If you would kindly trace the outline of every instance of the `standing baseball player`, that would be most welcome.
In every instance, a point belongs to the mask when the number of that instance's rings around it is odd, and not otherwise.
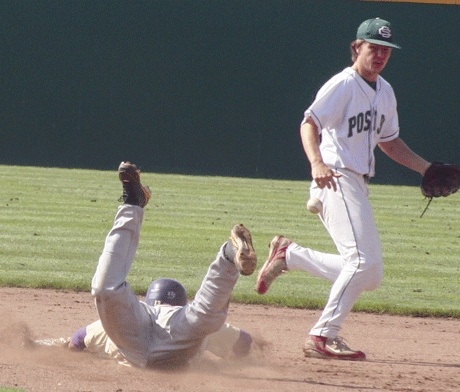
[[[303,348],[304,356],[311,357],[362,360],[366,357],[364,352],[351,349],[339,335],[343,323],[362,292],[376,289],[381,283],[383,272],[382,249],[371,206],[368,197],[368,180],[374,176],[375,164],[374,150],[376,145],[393,160],[419,173],[423,176],[430,163],[412,151],[399,136],[399,128],[396,99],[392,87],[380,74],[384,69],[394,48],[401,48],[393,41],[393,31],[389,22],[379,18],[365,20],[358,28],[356,39],[350,44],[352,64],[326,82],[318,92],[314,101],[305,112],[300,131],[303,148],[311,166],[312,180],[309,197],[319,199],[322,203],[322,210],[318,214],[337,248],[339,254],[328,254],[302,247],[283,236],[275,236],[270,244],[269,257],[258,274],[257,291],[261,294],[265,293],[271,284],[283,271],[300,270],[330,281],[332,285],[327,302],[320,318],[310,331]]]
[[[126,280],[137,250],[145,206],[149,201],[151,194],[149,189],[140,183],[140,172],[135,165],[129,162],[122,162],[118,168],[119,177],[123,185],[123,204],[118,208],[112,228],[108,234],[92,282],[92,293],[94,297],[100,321],[84,328],[71,344],[75,347],[88,344],[91,339],[107,339],[100,344],[112,344],[108,349],[116,351],[110,354],[120,361],[139,367],[149,367],[180,366],[185,364],[201,350],[206,338],[219,330],[225,334],[225,323],[231,294],[239,275],[251,275],[256,267],[256,257],[250,232],[242,225],[237,225],[230,231],[230,240],[223,244],[209,268],[200,288],[192,302],[186,304],[186,296],[182,286],[169,282],[163,282],[158,287],[152,286],[148,292],[146,301],[139,301]],[[233,347],[244,351],[252,343],[248,334],[237,334],[233,328],[230,332]]]

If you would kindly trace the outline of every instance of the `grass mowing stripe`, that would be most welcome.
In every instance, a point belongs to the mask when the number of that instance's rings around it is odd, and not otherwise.
[[[275,234],[283,234],[302,245],[326,252],[336,252],[335,247],[317,217],[307,212],[305,206],[309,184],[305,181],[291,181],[143,173],[143,182],[151,186],[154,195],[146,209],[140,247],[128,280],[137,293],[142,294],[152,279],[166,276],[181,280],[191,296],[195,293],[208,266],[233,225],[241,222],[251,229],[261,265],[268,254],[268,243]],[[0,285],[66,288],[87,291],[106,235],[111,226],[121,189],[116,171],[107,171],[7,166],[1,166],[3,186],[0,190],[0,220],[3,228],[0,234]],[[434,200],[423,219],[418,218],[427,204],[417,187],[370,185],[370,196],[381,237],[384,252],[385,272],[382,286],[373,292],[363,293],[354,308],[362,311],[420,315],[460,317],[459,267],[460,207],[458,195]],[[289,272],[278,279],[267,295],[259,296],[254,292],[255,276],[240,279],[234,291],[233,300],[298,307],[319,308],[323,306],[329,291],[330,284],[301,272]]]

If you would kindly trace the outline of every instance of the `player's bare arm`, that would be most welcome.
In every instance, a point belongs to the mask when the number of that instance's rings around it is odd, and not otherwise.
[[[313,180],[317,183],[318,187],[322,189],[326,187],[335,191],[338,188],[334,179],[341,176],[335,172],[323,162],[322,156],[319,148],[320,140],[317,126],[310,117],[301,126],[301,137],[303,148],[311,166],[311,172]]]
[[[388,156],[396,162],[406,167],[419,173],[423,176],[426,171],[430,165],[430,163],[410,149],[400,137],[395,139],[387,142],[383,142],[379,143],[379,148]]]

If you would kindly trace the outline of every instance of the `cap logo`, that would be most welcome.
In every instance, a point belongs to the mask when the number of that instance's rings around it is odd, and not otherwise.
[[[382,26],[378,31],[379,35],[387,39],[391,38],[391,29],[387,26]]]

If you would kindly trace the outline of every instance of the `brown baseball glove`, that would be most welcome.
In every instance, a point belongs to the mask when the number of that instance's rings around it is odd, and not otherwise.
[[[426,171],[422,179],[421,187],[421,191],[424,196],[428,198],[446,197],[457,192],[460,187],[460,169],[457,165],[438,162],[433,162]]]

